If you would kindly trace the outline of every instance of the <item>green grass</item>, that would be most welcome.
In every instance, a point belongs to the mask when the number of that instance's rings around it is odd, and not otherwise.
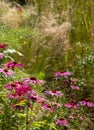
[[[26,39],[30,36],[31,32],[32,29],[30,28],[23,28],[13,29],[9,28],[4,25],[3,25],[1,26],[0,27],[0,43],[6,43],[10,46],[8,47],[11,48],[19,49],[19,51],[22,47],[22,45],[26,43]]]

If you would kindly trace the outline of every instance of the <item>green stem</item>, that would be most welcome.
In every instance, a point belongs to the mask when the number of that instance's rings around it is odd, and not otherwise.
[[[28,118],[29,116],[29,112],[28,114],[29,109],[28,105],[27,108],[26,113],[27,111],[26,120],[26,130],[29,130],[29,125],[28,127],[29,122]]]

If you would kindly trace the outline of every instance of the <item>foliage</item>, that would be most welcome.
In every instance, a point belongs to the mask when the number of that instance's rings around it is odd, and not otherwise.
[[[59,129],[79,129],[79,124],[81,129],[88,128],[86,127],[90,128],[93,128],[92,120],[91,112],[92,112],[94,105],[94,103],[90,101],[90,98],[83,96],[83,86],[78,86],[79,82],[78,79],[73,78],[73,72],[66,72],[62,70],[63,71],[56,72],[53,76],[52,80],[48,83],[42,79],[37,79],[36,77],[32,76],[27,78],[22,76],[28,76],[19,70],[15,68],[19,67],[24,68],[23,64],[17,63],[15,61],[11,61],[6,63],[3,61],[6,56],[9,52],[13,53],[17,52],[19,54],[16,50],[12,49],[12,50],[8,49],[5,51],[7,44],[0,44],[0,48],[2,52],[0,55],[1,62],[0,75],[0,84],[1,82],[0,90],[1,88],[0,95],[0,115],[1,113],[0,120],[0,129],[22,129],[24,130],[35,129],[39,130],[44,129],[58,130]],[[39,75],[40,78],[44,78],[44,74],[41,72]],[[92,125],[91,127],[89,125],[90,122]]]
[[[89,106],[91,102],[94,102],[94,86],[93,82],[94,76],[93,72],[94,68],[94,53],[93,55],[94,48],[93,44],[94,40],[94,16],[94,4],[93,0],[84,2],[86,1],[77,0],[79,1],[71,0],[57,0],[59,1],[54,0],[50,1],[44,0],[35,0],[33,4],[24,6],[25,7],[20,6],[23,12],[19,12],[20,8],[16,8],[15,5],[12,8],[11,4],[5,3],[4,4],[0,3],[0,42],[8,44],[9,49],[2,51],[4,55],[4,59],[2,59],[2,54],[0,54],[0,62],[1,66],[10,60],[12,60],[14,66],[20,63],[24,64],[24,69],[15,68],[15,73],[12,78],[4,76],[3,75],[6,71],[1,69],[2,73],[0,75],[0,100],[1,98],[0,107],[0,125],[1,129],[11,129],[9,130],[21,129],[44,130],[49,129],[53,130],[60,129],[67,129],[71,130],[75,129],[79,129],[79,125],[82,130],[89,129],[93,129],[94,127],[92,122],[94,117],[93,118],[93,114],[94,108]],[[11,91],[6,89],[5,86],[6,83],[13,83],[13,81],[17,81],[22,82],[22,79],[30,76],[30,78],[24,80],[26,81],[32,79],[38,82],[41,80],[45,79],[46,83],[39,85],[34,84],[30,86],[36,92],[39,97],[45,98],[48,104],[44,104],[37,102],[28,101],[25,94],[24,100],[18,102],[17,100],[8,98],[7,94],[15,91],[16,90]],[[61,77],[55,78],[54,73],[63,69],[63,71],[60,71],[61,75],[67,70],[73,74],[66,77]],[[58,106],[57,111],[51,112],[52,101],[60,103],[63,106]],[[62,91],[62,97],[55,97],[44,93],[49,90],[53,95],[57,91]],[[86,105],[85,106],[74,109],[74,106],[80,104],[81,99]],[[7,15],[8,13],[12,15],[15,20],[12,25],[10,15]],[[73,77],[78,79],[78,81],[73,83],[70,81]],[[76,95],[76,101],[73,100],[73,96],[72,94]],[[43,105],[50,110],[46,110],[42,109]],[[71,108],[65,108],[65,103],[67,107],[71,105]],[[6,15],[9,20],[10,21],[6,20]],[[68,123],[68,127],[66,127],[67,121]],[[66,85],[65,80],[68,80]],[[71,88],[70,85],[74,85]],[[80,88],[80,91],[76,90]],[[72,96],[70,99],[69,95]],[[16,60],[17,64],[14,62]],[[11,75],[12,72],[8,74]],[[3,21],[1,21],[3,17]],[[11,12],[14,11],[15,13]],[[91,128],[88,127],[91,126]]]

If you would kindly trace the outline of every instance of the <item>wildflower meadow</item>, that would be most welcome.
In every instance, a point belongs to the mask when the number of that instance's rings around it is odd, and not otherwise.
[[[1,0],[0,3],[0,130],[94,130],[94,64],[94,44],[93,46],[94,38],[94,17],[93,19],[94,11],[94,4],[93,0],[91,2],[78,0],[79,1],[71,0],[59,0],[55,1],[43,0],[22,1],[10,0]]]
[[[47,85],[47,81],[43,79],[39,79],[33,75],[26,78],[22,77],[18,79],[17,80],[15,71],[18,71],[18,74],[20,69],[24,70],[24,65],[11,60],[6,62],[5,64],[4,60],[6,59],[5,53],[4,55],[4,50],[7,49],[8,45],[2,43],[0,46],[1,53],[0,54],[1,65],[0,66],[0,81],[1,85],[0,98],[1,99],[0,106],[0,129],[19,130],[41,129],[40,130],[52,129],[56,130],[61,129],[75,129],[79,127],[79,124],[81,129],[84,129],[84,127],[88,126],[89,122],[90,115],[90,111],[92,111],[94,107],[94,103],[87,97],[79,97],[79,93],[80,94],[84,91],[82,86],[78,85],[79,81],[73,76],[73,72],[65,71],[64,70],[57,72],[54,73],[52,78],[50,82],[50,86]]]

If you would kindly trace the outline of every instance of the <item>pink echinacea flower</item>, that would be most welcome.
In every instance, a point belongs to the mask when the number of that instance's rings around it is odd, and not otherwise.
[[[44,108],[45,110],[54,111],[54,107],[52,105],[48,104],[46,104],[46,103],[42,101],[41,103],[40,101],[40,103],[43,109]]]
[[[31,78],[26,78],[22,79],[22,82],[29,83],[30,85],[35,84],[44,84],[46,82],[43,80],[39,80],[35,77],[29,77]]]
[[[60,72],[56,72],[55,75],[57,77],[61,77],[62,76],[66,78],[71,75],[72,75],[72,73],[67,71],[68,72],[61,71]]]
[[[74,90],[79,90],[81,89],[77,86],[71,85],[70,88]]]
[[[1,72],[4,76],[8,76],[12,77],[13,75],[13,71],[11,70],[6,69],[2,68],[0,68],[0,74]]]
[[[0,48],[4,49],[9,45],[6,44],[0,44]]]
[[[67,120],[63,119],[64,118],[60,118],[56,120],[55,124],[58,125],[58,124],[62,126],[68,126],[68,124]]]
[[[23,64],[18,63],[14,62],[9,62],[5,64],[2,65],[5,67],[10,68],[14,70],[15,67],[23,67]]]
[[[94,107],[94,103],[91,102],[89,98],[85,98],[84,100],[80,101],[80,104],[83,106]]]
[[[61,91],[51,90],[49,91],[45,91],[45,94],[48,94],[54,96],[62,96],[62,92]]]
[[[74,102],[70,102],[70,103],[65,104],[65,107],[69,108],[73,108],[77,109],[78,108],[78,104]]]

